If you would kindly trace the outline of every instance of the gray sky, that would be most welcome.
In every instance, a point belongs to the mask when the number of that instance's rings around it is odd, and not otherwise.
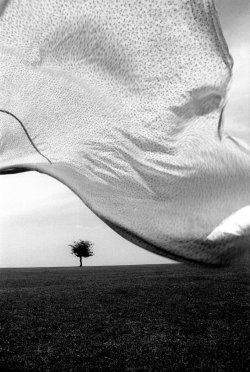
[[[1,208],[0,212],[1,242],[1,267],[28,266],[63,266],[77,264],[76,258],[69,254],[70,249],[67,245],[78,239],[88,239],[95,243],[94,256],[87,259],[86,264],[93,265],[135,264],[148,263],[163,263],[167,260],[146,251],[128,242],[110,229],[97,217],[65,186],[49,176],[34,172],[0,177]]]
[[[165,263],[171,261],[148,252],[126,241],[108,227],[87,208],[83,204],[66,186],[47,176],[33,172],[23,174],[0,176],[0,267],[56,266],[69,266],[77,264],[76,258],[69,254],[70,249],[67,245],[78,239],[87,239],[94,242],[94,256],[86,260],[86,265],[146,264],[144,263]],[[224,34],[229,46],[230,51],[234,59],[234,74],[228,106],[225,113],[226,129],[242,141],[250,144],[250,109],[249,100],[250,74],[249,70],[250,62],[250,47],[249,42],[250,28],[250,0],[216,0]]]

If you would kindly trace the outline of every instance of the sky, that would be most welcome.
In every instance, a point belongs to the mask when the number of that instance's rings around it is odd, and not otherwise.
[[[78,259],[71,255],[69,245],[76,240],[84,239],[94,242],[94,256],[86,259],[85,265],[111,265],[157,263],[164,263],[168,260],[148,252],[125,240],[107,226],[92,212],[84,205],[76,195],[60,182],[48,176],[34,172],[27,172],[14,175],[2,176],[0,180],[1,210],[0,209],[1,247],[0,263],[2,267],[63,266],[78,265]]]
[[[94,244],[94,256],[86,259],[85,264],[90,266],[103,265],[124,265],[141,264],[172,263],[174,262],[146,251],[125,240],[107,226],[86,207],[72,191],[58,181],[48,176],[34,172],[27,172],[14,175],[0,176],[0,267],[7,267],[70,266],[78,264],[77,258],[71,255],[69,245],[76,240],[83,239],[91,240]],[[250,0],[216,0],[223,31],[231,53],[234,59],[234,73],[225,120],[229,133],[236,136],[247,145],[250,141],[250,105],[245,103],[249,101],[250,73],[249,69],[250,63],[249,27],[250,23]],[[235,129],[234,123],[241,119],[241,128]]]

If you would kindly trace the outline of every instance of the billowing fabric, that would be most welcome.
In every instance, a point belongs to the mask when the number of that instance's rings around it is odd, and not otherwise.
[[[229,216],[249,204],[250,190],[250,169],[249,156],[231,141],[220,139],[223,132],[223,113],[232,72],[232,60],[222,34],[213,0],[118,0],[31,0],[11,0],[3,3],[0,21],[0,166],[2,170],[20,167],[40,171],[58,179],[74,191],[94,213],[125,238],[151,251],[167,257],[211,264],[226,263],[239,254],[248,234],[248,230],[232,239],[224,234],[211,234]]]

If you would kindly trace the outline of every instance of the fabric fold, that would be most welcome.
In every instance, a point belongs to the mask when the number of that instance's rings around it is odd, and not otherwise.
[[[149,250],[165,256],[208,264],[223,264],[240,254],[240,248],[236,251],[230,242],[208,241],[207,236],[228,216],[249,204],[250,191],[249,187],[250,171],[249,157],[230,141],[220,140],[218,133],[230,83],[233,62],[221,30],[213,0],[190,0],[146,1],[142,3],[135,1],[65,1],[60,6],[57,0],[31,1],[10,0],[0,16],[0,131],[1,138],[0,169],[22,166],[45,173],[56,178],[72,189],[102,220],[127,239]]]

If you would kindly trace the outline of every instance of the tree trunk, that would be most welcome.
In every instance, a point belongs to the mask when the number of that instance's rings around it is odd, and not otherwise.
[[[82,267],[82,257],[80,257],[80,267]]]

